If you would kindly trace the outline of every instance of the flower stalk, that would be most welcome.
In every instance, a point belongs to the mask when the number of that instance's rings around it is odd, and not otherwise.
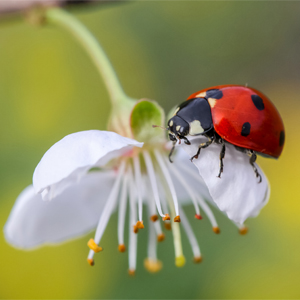
[[[49,24],[53,24],[63,28],[76,38],[76,39],[86,51],[91,58],[102,77],[110,97],[110,100],[112,104],[112,111],[108,127],[111,130],[117,132],[122,135],[130,137],[131,133],[127,123],[130,113],[135,101],[126,95],[123,89],[114,69],[101,45],[88,29],[75,17],[63,9],[55,7],[49,9],[44,12],[44,21]]]

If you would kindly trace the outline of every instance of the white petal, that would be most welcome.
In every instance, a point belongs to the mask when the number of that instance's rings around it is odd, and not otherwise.
[[[44,244],[48,244],[59,243],[68,239],[82,235],[95,228],[100,217],[105,202],[108,197],[114,181],[115,175],[113,171],[107,172],[93,172],[89,173],[82,179],[80,183],[72,185],[61,194],[50,201],[43,201],[40,194],[35,194],[33,187],[29,186],[20,194],[15,204],[4,229],[5,236],[8,242],[14,246],[20,248],[32,248]]]
[[[44,199],[51,199],[62,192],[66,188],[70,185],[80,180],[83,175],[91,168],[97,166],[102,166],[112,159],[122,155],[131,150],[133,146],[142,147],[143,143],[121,136],[113,132],[93,130],[74,133],[67,136],[52,146],[45,154],[36,168],[33,177],[33,185],[36,193],[41,193]]]
[[[249,156],[244,153],[238,151],[230,144],[226,144],[226,152],[224,160],[224,171],[219,179],[217,176],[219,173],[219,155],[221,150],[221,146],[217,144],[213,144],[205,149],[202,149],[198,159],[193,160],[208,188],[213,200],[221,211],[225,212],[230,219],[241,224],[249,217],[253,217],[257,215],[262,207],[268,202],[270,191],[268,181],[262,170],[256,165],[258,171],[262,177],[262,182],[259,183],[249,162]],[[192,139],[192,145],[182,145],[183,149],[191,156],[195,155],[201,139]]]

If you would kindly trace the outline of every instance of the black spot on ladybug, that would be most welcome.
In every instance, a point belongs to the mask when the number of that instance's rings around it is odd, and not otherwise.
[[[222,98],[223,96],[223,92],[221,90],[217,89],[210,89],[212,90],[207,90],[206,93],[205,97],[206,99],[211,98],[218,99],[218,100]]]
[[[255,106],[258,110],[264,110],[265,106],[264,108],[264,104],[263,101],[261,97],[257,95],[252,95],[251,98]]]
[[[285,135],[284,131],[281,131],[280,133],[279,144],[281,148],[284,144],[285,140]]]
[[[250,132],[251,124],[249,122],[245,122],[242,127],[241,134],[241,135],[246,137],[247,136],[251,133]]]

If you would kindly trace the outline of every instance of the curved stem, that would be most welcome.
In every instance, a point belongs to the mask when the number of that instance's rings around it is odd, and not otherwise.
[[[94,62],[104,81],[109,93],[112,103],[115,104],[125,98],[128,98],[123,90],[115,72],[108,58],[105,53],[100,44],[96,39],[84,25],[78,20],[70,14],[64,10],[59,8],[50,8],[45,13],[46,22],[52,23],[60,26],[64,28],[72,34],[81,44],[89,54]]]

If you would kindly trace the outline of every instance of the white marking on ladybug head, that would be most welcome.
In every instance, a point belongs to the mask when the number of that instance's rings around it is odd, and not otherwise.
[[[173,116],[175,116],[180,109],[179,106],[175,111]]]
[[[192,121],[194,122],[189,123],[190,127],[189,132],[189,134],[193,136],[194,135],[198,135],[204,132],[204,130],[201,125],[200,121],[196,120]]]
[[[171,120],[169,124],[169,126],[173,126],[173,120]]]
[[[176,127],[176,131],[179,131],[181,127],[182,126],[178,125]]]
[[[202,92],[198,94],[195,96],[198,98],[205,98],[206,94],[206,92]]]
[[[217,99],[212,98],[208,98],[208,102],[209,102],[211,108],[212,108],[216,105]]]

